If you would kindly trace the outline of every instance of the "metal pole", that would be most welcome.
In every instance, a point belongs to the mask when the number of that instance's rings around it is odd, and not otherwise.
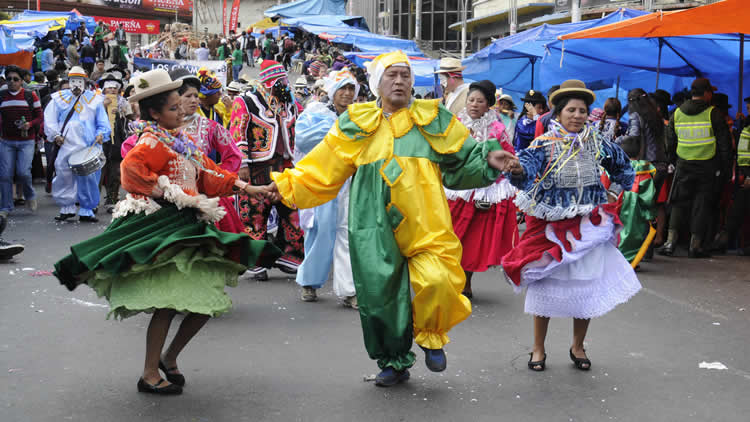
[[[534,82],[535,64],[535,59],[531,59],[531,88],[529,89],[533,90],[534,88]]]
[[[616,97],[619,101],[619,97],[620,81],[620,75],[618,75],[616,82]]]
[[[580,0],[571,0],[571,22],[576,23],[574,22],[579,22],[581,21],[581,17]]]
[[[738,101],[738,111],[742,111],[743,99],[743,92],[744,60],[744,34],[740,34],[740,42],[739,65],[739,78]]]
[[[512,35],[516,34],[517,30],[517,0],[511,0],[510,11],[509,16],[510,20],[509,25],[509,29],[510,35]]]
[[[421,19],[422,9],[422,0],[416,0],[415,17],[415,34],[414,38],[417,42],[421,41],[421,27],[422,23]],[[348,2],[352,4],[352,1]]]
[[[461,4],[463,5],[462,18],[462,23],[461,46],[461,57],[462,61],[465,57],[466,43],[467,32],[466,34],[467,6],[467,2],[470,0],[462,0]]]
[[[658,89],[659,85],[660,68],[662,52],[663,41],[660,37],[659,39],[658,58],[657,64],[656,81],[656,88],[654,89]]]

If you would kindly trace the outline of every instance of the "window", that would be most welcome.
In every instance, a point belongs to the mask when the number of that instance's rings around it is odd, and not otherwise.
[[[433,7],[433,11],[436,12],[441,12],[445,11],[445,4],[446,0],[434,0]]]
[[[409,37],[409,16],[408,14],[404,14],[400,16],[400,30],[401,38],[408,39]]]
[[[423,13],[421,16],[421,40],[432,40],[432,13]]]
[[[445,15],[442,13],[437,13],[433,15],[433,40],[439,41],[443,41],[445,38],[445,32],[446,28],[445,23]]]

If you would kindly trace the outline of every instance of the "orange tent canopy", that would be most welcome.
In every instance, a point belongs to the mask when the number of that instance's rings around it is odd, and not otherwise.
[[[595,38],[655,38],[692,35],[719,34],[750,34],[750,6],[747,0],[725,0],[720,2],[685,10],[669,12],[658,12],[612,24],[571,33],[560,36],[559,40]]]

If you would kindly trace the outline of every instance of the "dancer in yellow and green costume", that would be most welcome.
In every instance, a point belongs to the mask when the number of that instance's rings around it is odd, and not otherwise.
[[[378,101],[351,105],[325,137],[295,168],[272,174],[283,203],[289,207],[311,208],[332,200],[346,180],[352,175],[349,215],[349,236],[352,267],[366,349],[383,371],[376,377],[376,385],[387,386],[409,379],[408,369],[415,363],[415,354],[411,352],[412,338],[425,350],[427,367],[435,372],[445,370],[446,362],[442,347],[450,341],[446,332],[471,314],[470,301],[460,294],[466,281],[460,264],[462,251],[460,242],[453,232],[450,214],[443,188],[464,189],[488,186],[498,178],[504,163],[497,155],[503,149],[495,142],[477,143],[462,124],[436,100],[413,100],[410,95],[413,79],[408,59],[401,51],[378,56],[369,66],[370,88],[379,95]],[[410,284],[415,296],[411,302]]]

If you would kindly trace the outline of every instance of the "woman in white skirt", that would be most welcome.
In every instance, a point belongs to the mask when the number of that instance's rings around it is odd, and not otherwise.
[[[593,128],[587,125],[588,112],[596,96],[581,81],[571,80],[563,83],[560,89],[549,97],[554,107],[554,118],[550,122],[550,130],[533,141],[530,147],[518,153],[517,159],[508,154],[505,168],[512,183],[519,189],[515,203],[526,215],[526,229],[518,246],[503,258],[502,266],[517,292],[526,289],[525,312],[534,315],[534,343],[528,365],[531,370],[544,371],[546,363],[545,340],[550,317],[573,318],[573,339],[569,354],[576,368],[588,371],[592,365],[584,350],[584,341],[591,318],[605,314],[637,293],[641,286],[633,270],[617,248],[620,222],[613,204],[609,205],[608,194],[613,200],[623,188],[629,189],[634,179],[634,171],[626,154],[615,144],[605,139]],[[607,192],[600,181],[602,166],[614,183]]]

